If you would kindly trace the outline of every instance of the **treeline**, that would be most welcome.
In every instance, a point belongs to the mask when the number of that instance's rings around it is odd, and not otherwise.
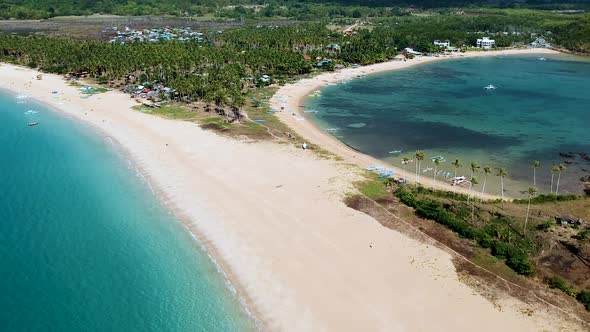
[[[404,40],[382,28],[377,29],[372,33],[365,31],[355,36],[345,37],[317,23],[284,27],[243,28],[228,30],[222,34],[208,33],[208,43],[187,42],[131,43],[123,45],[104,42],[40,36],[20,36],[0,34],[0,60],[20,64],[52,73],[63,74],[72,73],[77,74],[84,73],[102,83],[117,82],[127,83],[156,81],[177,90],[179,99],[187,101],[200,100],[212,101],[218,104],[240,107],[243,103],[243,93],[263,75],[270,75],[275,82],[311,72],[317,62],[303,59],[305,54],[332,58],[334,63],[372,63],[389,59],[397,53],[396,48],[405,47]],[[343,46],[337,51],[330,50],[325,46],[337,43]]]
[[[63,0],[59,1],[49,0],[3,0],[0,4],[0,18],[40,19],[58,16],[104,14],[129,15],[167,15],[188,16],[212,14],[216,16],[277,17],[285,17],[297,19],[314,19],[323,17],[327,14],[334,16],[357,17],[365,16],[378,17],[397,15],[405,13],[398,8],[420,8],[479,7],[483,6],[501,8],[527,8],[560,9],[588,8],[589,0],[529,0],[525,1],[507,0],[449,0],[445,1],[433,0],[301,0],[218,0],[137,0],[133,1],[125,0]]]

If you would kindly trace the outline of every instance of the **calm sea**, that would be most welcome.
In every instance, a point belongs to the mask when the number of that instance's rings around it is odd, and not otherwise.
[[[568,168],[561,176],[560,192],[580,192],[583,188],[579,180],[581,176],[590,174],[590,162],[577,153],[590,153],[590,61],[570,56],[554,55],[543,57],[531,55],[461,59],[441,61],[357,79],[348,83],[325,87],[320,96],[307,98],[307,109],[320,112],[305,114],[324,129],[332,128],[332,133],[348,145],[375,157],[399,166],[403,157],[412,158],[416,150],[426,150],[426,160],[423,164],[426,169],[435,167],[429,158],[441,156],[447,160],[438,167],[444,171],[437,178],[443,178],[454,170],[450,163],[458,157],[464,166],[459,169],[459,174],[469,175],[469,164],[474,161],[483,166],[505,167],[509,173],[508,194],[518,196],[520,191],[533,183],[532,163],[536,159],[543,164],[537,171],[537,187],[546,192],[550,191],[551,165],[565,162]],[[491,175],[487,187],[491,192],[498,191],[499,179]],[[575,158],[563,158],[559,152],[574,152]],[[422,175],[433,177],[433,170],[428,170]],[[495,90],[483,89],[489,85],[495,85]],[[404,167],[413,171],[415,166],[411,164]],[[479,174],[480,184],[484,175]]]
[[[110,141],[93,130],[56,113],[28,99],[21,99],[0,91],[0,330],[7,331],[237,331],[252,330],[253,324],[223,276],[183,225],[161,205],[136,169]],[[39,121],[40,125],[33,127],[26,126],[30,121]],[[26,114],[30,109],[38,114]]]

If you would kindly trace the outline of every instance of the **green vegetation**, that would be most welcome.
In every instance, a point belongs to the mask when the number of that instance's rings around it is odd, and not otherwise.
[[[512,221],[508,217],[499,215],[492,219],[490,223],[482,227],[477,227],[465,220],[468,215],[470,215],[468,206],[461,204],[452,205],[448,204],[444,204],[433,199],[423,198],[419,198],[410,191],[402,187],[395,191],[395,195],[402,203],[415,209],[417,215],[423,218],[433,220],[445,226],[462,237],[474,241],[483,248],[489,248],[493,256],[505,260],[506,265],[519,274],[526,275],[531,275],[534,271],[533,264],[530,262],[528,253],[533,249],[533,244],[525,237],[515,232],[510,226]],[[504,234],[510,234],[505,237]]]
[[[574,297],[576,297],[578,293],[574,288],[569,285],[566,281],[561,278],[557,277],[552,277],[554,278],[550,278],[547,282],[550,288],[560,289],[562,291],[568,295]]]
[[[540,194],[529,201],[533,204],[539,204],[551,202],[559,202],[576,200],[585,199],[585,197],[583,196],[572,194],[565,194],[561,195],[551,194]],[[528,204],[529,200],[527,197],[527,199],[514,199],[513,202],[517,204]]]
[[[362,182],[357,185],[358,190],[364,195],[368,197],[373,200],[382,198],[387,195],[386,188],[389,179],[382,179],[371,173],[368,180]]]
[[[557,277],[554,277],[547,280],[549,287],[561,290],[566,294],[577,299],[579,302],[585,306],[586,310],[590,311],[590,291],[578,291],[561,278]]]
[[[565,1],[519,1],[451,0],[444,1],[434,0],[322,0],[318,1],[304,0],[272,0],[263,2],[255,0],[204,0],[200,1],[180,0],[141,0],[137,1],[119,0],[104,0],[100,1],[78,0],[63,0],[59,1],[45,0],[4,0],[0,6],[0,18],[38,19],[58,16],[102,14],[129,15],[157,15],[200,16],[214,15],[219,17],[257,19],[267,17],[275,17],[292,18],[303,20],[317,19],[324,17],[379,17],[406,14],[410,12],[399,8],[410,6],[420,8],[437,8],[483,6],[510,8],[570,9],[575,8],[584,8],[588,6],[575,0]]]
[[[581,303],[586,307],[586,309],[590,311],[590,291],[583,291],[579,292],[576,298]]]

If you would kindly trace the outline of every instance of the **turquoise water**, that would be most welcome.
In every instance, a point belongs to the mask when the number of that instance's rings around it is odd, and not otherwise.
[[[181,223],[162,206],[134,168],[108,139],[88,128],[28,100],[20,105],[14,97],[0,91],[0,330],[7,331],[238,331],[251,330],[253,325],[223,276]],[[29,121],[37,121],[41,124],[32,128],[26,125]],[[40,113],[26,115],[32,108]]]
[[[560,192],[579,192],[583,189],[579,178],[590,170],[590,163],[578,155],[573,159],[562,158],[558,152],[590,153],[590,60],[566,56],[545,56],[545,61],[540,60],[538,55],[446,60],[361,78],[344,84],[326,87],[320,96],[308,98],[306,107],[320,112],[305,114],[323,128],[337,128],[332,133],[351,147],[399,166],[403,157],[413,157],[415,150],[425,150],[427,156],[424,168],[434,167],[429,157],[442,155],[448,161],[440,166],[445,172],[453,172],[452,161],[458,157],[464,165],[458,173],[468,175],[468,164],[473,161],[479,164],[507,168],[510,175],[508,193],[516,195],[525,187],[531,185],[533,174],[531,165],[534,160],[542,161],[542,166],[537,172],[537,186],[544,191],[550,191],[550,166],[565,161],[571,164],[561,177]],[[488,186],[492,191],[497,189],[499,181],[490,179]],[[496,86],[497,90],[482,89],[489,84]],[[414,171],[414,163],[404,167]],[[430,171],[422,174],[432,177],[434,173]],[[389,153],[400,149],[402,153]]]

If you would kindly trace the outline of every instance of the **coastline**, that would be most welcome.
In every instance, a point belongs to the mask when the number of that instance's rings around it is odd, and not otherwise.
[[[368,75],[398,70],[437,61],[466,58],[497,56],[522,55],[537,54],[541,55],[560,54],[560,52],[548,49],[538,49],[523,49],[488,51],[475,51],[437,57],[417,57],[404,61],[392,61],[354,68],[348,68],[333,72],[323,73],[314,77],[300,80],[294,83],[282,86],[271,99],[270,103],[272,108],[279,110],[283,107],[284,111],[275,113],[281,120],[310,143],[325,149],[342,158],[347,162],[357,165],[364,169],[370,166],[381,166],[395,170],[396,178],[405,178],[411,183],[417,182],[415,173],[398,167],[363,153],[350,147],[332,135],[318,127],[313,121],[304,118],[305,101],[310,94],[330,84],[335,84]],[[471,193],[467,187],[453,186],[441,180],[435,182],[427,176],[419,176],[419,183],[428,187],[460,193],[467,195]],[[500,195],[487,194],[483,195],[478,191],[471,194],[483,199],[501,199]],[[508,201],[511,197],[505,196]]]
[[[270,143],[249,144],[219,136],[201,129],[193,123],[168,120],[130,110],[135,102],[126,95],[112,91],[81,100],[78,90],[56,75],[43,74],[43,80],[35,81],[36,71],[11,65],[0,64],[1,88],[25,94],[63,113],[95,127],[119,144],[141,170],[160,197],[200,241],[222,269],[264,328],[271,330],[303,331],[320,330],[469,330],[476,324],[490,331],[504,329],[532,331],[561,325],[547,312],[537,312],[531,316],[521,313],[526,304],[511,298],[503,298],[492,304],[460,281],[448,253],[385,228],[366,215],[348,208],[341,202],[343,195],[352,188],[349,183],[358,178],[355,170],[340,163],[318,159],[306,152],[292,147]],[[509,310],[497,310],[498,303]]]

